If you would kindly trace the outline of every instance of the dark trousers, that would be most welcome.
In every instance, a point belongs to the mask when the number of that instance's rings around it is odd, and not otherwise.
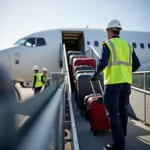
[[[39,88],[35,88],[34,92],[34,96],[35,95],[41,91],[42,87],[37,87]]]
[[[127,133],[128,113],[127,115],[127,106],[129,103],[129,96],[131,92],[131,85],[126,83],[121,83],[123,84],[106,85],[105,87],[104,102],[107,112],[107,114],[110,119],[111,128],[112,136],[114,143],[115,146],[120,147],[124,146],[125,144],[125,137]]]

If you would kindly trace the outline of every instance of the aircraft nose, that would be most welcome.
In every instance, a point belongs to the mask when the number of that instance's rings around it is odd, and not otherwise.
[[[8,51],[6,50],[1,50],[0,53],[0,65],[4,65],[6,68],[10,70],[11,69],[10,60],[10,56]]]

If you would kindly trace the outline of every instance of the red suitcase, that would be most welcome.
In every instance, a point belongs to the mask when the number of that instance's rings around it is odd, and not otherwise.
[[[81,55],[70,55],[69,60],[69,64],[72,65],[73,59],[76,58],[88,58],[84,55],[80,54]]]
[[[98,131],[102,131],[109,130],[110,128],[110,123],[109,119],[106,114],[106,110],[104,105],[103,102],[103,96],[102,96],[103,94],[100,96],[96,96],[96,94],[93,86],[92,81],[90,81],[91,85],[94,95],[94,96],[88,98],[87,107],[87,108],[89,112],[89,119],[91,127],[91,131],[93,131],[93,134],[96,136],[98,132]],[[100,81],[98,81],[102,92],[103,93],[103,91]]]
[[[89,120],[89,111],[87,109],[87,105],[88,99],[94,96],[94,94],[89,94],[91,95],[86,95],[84,98],[84,110],[85,118],[88,122]],[[102,94],[97,93],[99,94],[96,94],[96,96],[100,96]]]
[[[72,68],[73,72],[74,75],[74,70],[75,66],[85,65],[92,66],[93,66],[94,70],[96,67],[96,63],[95,59],[91,58],[87,57],[89,58],[74,58],[73,61],[72,66],[73,70]]]

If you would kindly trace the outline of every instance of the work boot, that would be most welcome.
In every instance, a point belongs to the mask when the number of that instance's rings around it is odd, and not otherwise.
[[[125,150],[124,146],[122,147],[116,147],[115,145],[111,144],[107,144],[104,148],[103,146],[103,150]]]

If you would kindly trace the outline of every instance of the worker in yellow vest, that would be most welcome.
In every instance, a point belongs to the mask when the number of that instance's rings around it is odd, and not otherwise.
[[[127,134],[127,125],[128,121],[127,106],[129,102],[129,96],[131,92],[132,76],[132,72],[136,71],[140,66],[140,63],[138,58],[132,46],[127,42],[121,38],[119,36],[120,32],[122,29],[120,22],[117,20],[113,20],[108,23],[106,30],[108,38],[108,40],[103,43],[100,59],[96,69],[92,77],[91,76],[91,80],[97,80],[97,75],[101,72],[103,71],[104,75],[104,86],[105,84],[104,93],[104,104],[106,109],[108,113],[108,116],[110,119],[112,136],[113,140],[113,144],[108,144],[102,149],[107,150],[125,150],[125,138]]]
[[[36,94],[41,91],[42,88],[41,75],[38,71],[39,70],[38,66],[34,66],[33,69],[34,73],[33,80],[33,86],[32,90],[34,90],[34,94]]]
[[[43,71],[43,73],[41,73],[41,76],[42,86],[46,85],[47,77],[46,76],[48,69],[47,68],[43,68],[42,72]]]

